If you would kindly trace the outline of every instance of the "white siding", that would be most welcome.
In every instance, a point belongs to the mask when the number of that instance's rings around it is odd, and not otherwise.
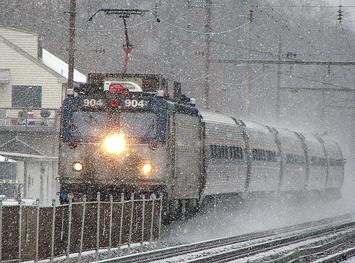
[[[36,58],[38,57],[38,35],[23,31],[13,30],[9,28],[6,28],[0,27],[0,35],[7,39],[25,51],[32,56]]]
[[[0,40],[0,53],[1,55],[0,68],[11,69],[11,84],[4,88],[0,88],[0,107],[11,107],[11,85],[34,85],[42,87],[42,108],[59,108],[62,101],[62,83],[65,79],[61,79],[56,76],[21,54]]]

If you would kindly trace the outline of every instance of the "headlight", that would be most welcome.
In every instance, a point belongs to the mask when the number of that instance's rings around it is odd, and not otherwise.
[[[151,163],[149,162],[144,162],[141,166],[141,168],[140,169],[142,174],[146,176],[149,175],[151,175],[153,172],[153,167]]]
[[[104,138],[104,139],[102,144],[104,152],[105,152],[108,154],[120,154],[126,150],[126,144],[124,136],[124,134],[120,133],[113,133],[108,135]]]
[[[74,162],[72,166],[74,171],[78,172],[82,171],[83,167],[82,163],[78,162]]]

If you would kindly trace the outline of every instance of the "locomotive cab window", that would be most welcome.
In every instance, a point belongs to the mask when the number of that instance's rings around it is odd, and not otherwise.
[[[138,138],[144,142],[149,141],[157,136],[157,117],[155,113],[149,112],[123,112],[112,116],[106,112],[92,112],[85,111],[81,112],[74,112],[70,124],[70,134],[74,137],[78,138],[83,141],[95,139],[103,135],[111,130],[123,132],[124,135],[129,138]]]
[[[99,137],[100,135],[104,133],[106,126],[107,120],[106,116],[107,114],[103,112],[74,112],[70,124],[70,132],[72,136],[77,137],[81,139],[94,137],[95,138]]]

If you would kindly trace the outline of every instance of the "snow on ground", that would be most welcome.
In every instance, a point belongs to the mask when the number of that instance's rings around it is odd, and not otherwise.
[[[260,262],[265,261],[267,261],[267,257],[273,257],[277,256],[280,257],[285,255],[291,252],[291,253],[297,250],[297,249],[309,247],[316,246],[321,242],[329,242],[329,240],[336,237],[337,236],[339,236],[351,233],[353,231],[347,230],[346,230],[338,232],[335,236],[334,234],[330,234],[325,236],[314,238],[303,241],[298,242],[290,245],[278,248],[277,248],[264,252],[248,257],[243,258],[232,261],[230,262],[239,263],[246,263],[256,261]]]
[[[265,243],[272,241],[277,238],[281,238],[288,237],[289,233],[281,234],[271,237],[261,238],[249,241],[241,242],[237,244],[229,245],[224,246],[191,253],[184,255],[173,257],[168,259],[168,262],[166,259],[162,260],[154,261],[157,263],[162,263],[167,262],[171,263],[186,262],[190,261],[194,259],[207,257],[211,255],[223,253],[233,250],[251,246],[256,244]],[[320,237],[313,238],[283,247],[269,250],[269,251],[257,254],[253,256],[236,260],[232,262],[247,262],[250,260],[256,260],[273,255],[277,254],[281,255],[301,247],[309,246],[318,242],[328,240],[333,237],[337,235],[344,235],[351,232],[350,230],[346,230],[342,231],[339,231],[336,235],[330,234]],[[293,235],[294,234],[302,233],[302,230],[292,231]]]
[[[355,257],[351,257],[353,258],[349,258],[348,260],[342,262],[345,263],[355,263]]]
[[[213,212],[213,208],[209,208],[205,213],[200,213],[196,216],[184,222],[177,222],[165,228],[162,236],[164,241],[185,242],[195,242],[210,239],[225,237],[287,226],[339,215],[351,212],[355,212],[355,198],[350,194],[345,193],[341,199],[335,200],[316,200],[312,202],[300,203],[284,199],[282,200],[278,199],[274,200],[263,199],[253,200],[241,205],[233,207],[223,204],[218,205],[216,214]]]
[[[106,249],[99,249],[99,254],[97,259],[95,250],[87,251],[82,252],[81,262],[84,263],[96,262],[98,260],[102,260],[119,257],[127,255],[134,254],[157,249],[161,249],[167,246],[166,244],[162,244],[154,242],[151,243],[145,242],[142,247],[140,243],[135,243],[128,247],[128,245],[124,245],[119,248],[113,248],[109,251]],[[69,263],[75,263],[79,262],[79,253],[73,253],[69,255]],[[53,262],[58,263],[67,263],[68,261],[65,255],[54,258]],[[49,263],[51,259],[46,259],[38,261],[41,263]],[[26,261],[22,263],[32,263],[35,261]]]

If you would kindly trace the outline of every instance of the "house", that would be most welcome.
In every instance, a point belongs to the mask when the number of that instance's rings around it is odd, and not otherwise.
[[[58,184],[56,179],[58,175],[58,167],[59,109],[67,92],[67,78],[66,63],[62,61],[46,50],[41,49],[38,35],[27,31],[5,27],[0,27],[0,148],[0,154],[16,161],[17,165],[17,175],[18,195],[24,198],[40,199],[43,204],[50,204],[58,189]],[[75,77],[81,81],[85,81],[85,76],[76,70]]]

